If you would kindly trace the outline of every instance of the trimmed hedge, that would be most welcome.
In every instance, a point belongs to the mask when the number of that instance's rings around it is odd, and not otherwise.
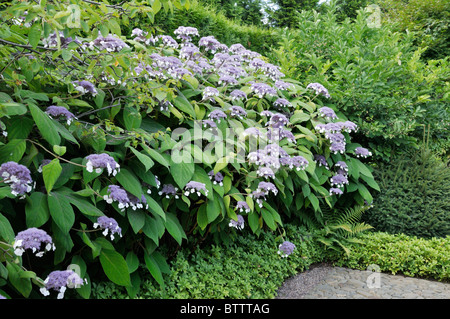
[[[390,234],[383,232],[374,232],[361,235],[360,239],[364,241],[363,245],[355,246],[350,256],[345,256],[334,263],[339,266],[365,270],[371,264],[375,264],[379,266],[381,272],[386,272],[394,274],[402,274],[406,276],[437,280],[441,281],[450,282],[450,236],[443,238],[435,238],[427,239],[414,236],[408,236],[404,234]]]

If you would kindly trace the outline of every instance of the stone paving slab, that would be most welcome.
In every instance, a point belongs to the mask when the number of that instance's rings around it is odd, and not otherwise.
[[[377,272],[365,271],[326,265],[317,265],[308,270],[288,279],[279,289],[277,299],[450,299],[450,283],[440,282],[436,281],[389,274]]]

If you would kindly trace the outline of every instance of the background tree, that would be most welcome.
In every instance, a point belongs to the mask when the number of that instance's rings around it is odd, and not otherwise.
[[[269,15],[269,21],[274,25],[280,27],[296,28],[299,21],[298,12],[302,10],[306,10],[317,9],[318,5],[318,0],[276,0],[272,1],[273,9],[268,8],[266,11]]]
[[[244,24],[260,26],[264,25],[263,24],[262,20],[263,18],[263,14],[261,10],[263,5],[261,0],[202,0],[203,3],[213,6],[216,10],[222,12],[227,18],[231,19],[236,20]]]

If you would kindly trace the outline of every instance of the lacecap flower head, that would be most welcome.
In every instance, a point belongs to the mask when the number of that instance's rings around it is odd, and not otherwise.
[[[103,229],[105,230],[101,233],[105,236],[107,236],[109,232],[111,240],[114,240],[114,234],[118,234],[121,238],[122,237],[121,230],[117,222],[114,218],[110,218],[105,216],[101,216],[96,220],[98,221],[92,225],[94,229],[98,228]]]
[[[186,184],[185,189],[185,196],[187,196],[191,193],[195,193],[196,192],[199,197],[201,194],[200,190],[201,191],[203,191],[205,196],[209,195],[208,194],[208,191],[204,183],[194,181],[190,181],[190,182]]]
[[[26,249],[30,249],[38,257],[42,257],[45,251],[55,250],[55,246],[52,241],[52,238],[43,230],[32,227],[26,230],[19,232],[15,238],[14,245],[13,243],[14,253],[18,256],[22,256]]]
[[[237,220],[231,219],[229,225],[231,227],[233,227],[239,230],[242,230],[244,228],[245,222],[243,216],[239,215],[237,215]]]
[[[57,296],[58,299],[62,299],[67,288],[75,288],[88,282],[85,278],[84,281],[79,275],[72,270],[65,270],[61,271],[52,271],[44,281],[44,287],[39,289],[44,296],[48,296],[50,294],[50,290],[54,290],[59,292]]]
[[[280,256],[284,258],[290,256],[288,255],[292,254],[296,247],[294,244],[288,241],[284,241],[283,243],[279,245],[278,255],[279,253],[280,255]]]
[[[86,159],[88,160],[86,164],[86,170],[89,172],[93,172],[94,168],[95,168],[96,173],[101,173],[101,172],[103,168],[107,168],[108,174],[109,175],[113,174],[111,175],[115,176],[120,170],[120,166],[114,159],[114,158],[109,155],[105,153],[100,153],[102,154],[92,154],[87,156]]]
[[[4,163],[0,166],[0,180],[1,178],[5,184],[10,184],[11,192],[14,196],[23,195],[21,198],[23,198],[26,193],[31,191],[33,187],[32,186],[33,181],[29,169],[25,166],[12,161]]]

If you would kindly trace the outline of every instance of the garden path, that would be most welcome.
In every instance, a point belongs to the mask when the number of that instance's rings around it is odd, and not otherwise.
[[[325,264],[314,265],[308,270],[294,276],[285,281],[283,285],[279,289],[277,299],[450,299],[450,283],[440,282],[432,280],[422,279],[376,272],[365,271],[333,266]]]

